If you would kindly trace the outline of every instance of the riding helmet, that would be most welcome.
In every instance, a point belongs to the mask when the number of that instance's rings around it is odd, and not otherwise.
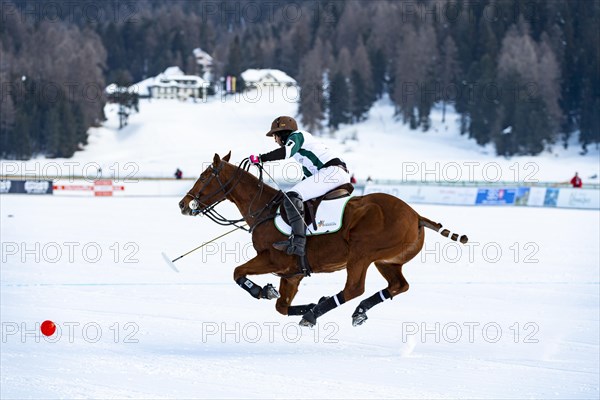
[[[298,130],[298,126],[296,121],[294,118],[287,116],[280,116],[273,121],[271,125],[271,130],[265,135],[269,136],[273,136],[277,132],[284,131],[293,132]]]

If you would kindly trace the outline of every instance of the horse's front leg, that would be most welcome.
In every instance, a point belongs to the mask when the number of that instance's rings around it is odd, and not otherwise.
[[[281,297],[277,300],[276,309],[281,314],[289,316],[299,315],[303,315],[316,305],[311,303],[311,304],[291,306],[293,300],[298,291],[299,282],[304,278],[304,275],[296,275],[296,276],[281,278],[280,287]]]
[[[234,271],[234,278],[235,282],[252,296],[257,299],[269,299],[280,298],[279,292],[270,284],[268,284],[264,287],[259,286],[246,277],[246,275],[257,275],[270,273],[276,270],[276,266],[271,264],[268,252],[264,252],[238,267]]]

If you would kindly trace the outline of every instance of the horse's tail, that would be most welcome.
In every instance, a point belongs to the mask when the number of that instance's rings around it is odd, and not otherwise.
[[[468,243],[468,237],[465,235],[461,235],[459,239],[459,234],[452,233],[448,229],[444,229],[440,232],[439,232],[442,227],[442,223],[437,223],[419,215],[419,227],[425,227],[433,230],[440,233],[442,236],[447,237],[454,241],[458,241],[463,244]]]

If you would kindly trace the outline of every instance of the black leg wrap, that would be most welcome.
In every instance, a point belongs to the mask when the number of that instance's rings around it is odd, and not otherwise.
[[[374,306],[382,302],[386,299],[391,298],[391,296],[388,290],[385,289],[378,292],[366,299],[362,301],[357,308],[355,312],[363,313],[365,312]]]
[[[312,308],[317,305],[313,303],[310,304],[293,306],[288,307],[288,316],[304,315],[306,313],[312,309]]]
[[[259,299],[261,298],[261,294],[262,288],[247,278],[245,277],[240,277],[236,282],[237,284],[253,296],[254,298]]]
[[[353,314],[352,313],[353,326],[358,326],[363,324],[368,318],[366,314],[367,311],[374,306],[382,302],[386,299],[391,298],[391,296],[388,290],[384,289],[376,293],[370,297],[362,301],[355,310]]]
[[[316,319],[331,310],[344,303],[345,301],[342,291],[336,295],[331,297],[330,297],[323,301],[321,301],[309,311],[303,315],[303,319],[313,324],[313,326],[316,322]]]

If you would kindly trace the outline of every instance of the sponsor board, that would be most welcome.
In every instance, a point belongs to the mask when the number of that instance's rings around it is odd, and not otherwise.
[[[364,190],[364,194],[377,193],[387,193],[403,200],[410,204],[436,204],[459,205],[507,205],[566,208],[593,209],[600,209],[600,190],[594,189],[584,189],[545,187],[528,187],[486,188],[470,187],[399,185],[367,184]]]
[[[97,197],[104,196],[113,196],[114,193],[119,192],[123,192],[126,187],[122,184],[113,184],[113,180],[102,179],[104,180],[97,180],[90,182],[83,180],[70,183],[61,184],[58,181],[54,183],[53,188],[55,195],[95,196]]]
[[[544,207],[556,207],[557,205],[557,201],[559,193],[559,189],[557,188],[547,188],[545,193],[544,200],[544,204],[543,202]]]
[[[487,188],[456,186],[406,185],[370,184],[357,186],[353,195],[377,193],[386,193],[399,198],[410,204],[477,205],[509,205],[543,207],[589,209],[600,209],[600,190],[596,189],[576,188],[530,187]],[[62,196],[86,196],[103,197],[126,196],[183,196],[194,183],[189,180],[138,180],[134,182],[126,182],[103,179],[92,181],[83,179],[50,181],[44,180],[6,179],[0,181],[0,194],[50,194]],[[283,186],[283,190],[290,189]]]
[[[529,199],[531,190],[530,189],[532,188],[526,187],[520,187],[516,189],[515,200],[515,205],[520,206],[527,206],[528,204]]]
[[[542,207],[544,206],[544,202],[546,193],[546,188],[544,187],[531,187],[529,193],[529,195],[527,201],[527,206]]]
[[[368,184],[364,190],[364,194],[375,193],[384,193],[392,195],[401,199],[408,203],[421,204],[439,204],[462,205],[471,205],[475,204],[477,193],[477,188],[473,187],[457,187],[445,186],[441,187],[429,186],[403,185],[376,185]]]
[[[511,205],[515,203],[515,201],[517,190],[516,188],[484,188],[482,189],[478,189],[476,201],[475,205]]]
[[[45,180],[2,180],[0,183],[0,193],[5,194],[5,193],[26,194],[53,194],[53,186],[51,181]]]
[[[565,188],[560,190],[556,199],[555,206],[562,208],[598,209],[600,209],[600,190],[588,190],[576,188]]]
[[[193,181],[185,180],[139,180],[132,182],[115,181],[108,179],[89,181],[82,179],[76,179],[68,182],[60,180],[54,180],[54,194],[60,196],[82,196],[105,197],[155,196],[183,196],[193,186]]]

